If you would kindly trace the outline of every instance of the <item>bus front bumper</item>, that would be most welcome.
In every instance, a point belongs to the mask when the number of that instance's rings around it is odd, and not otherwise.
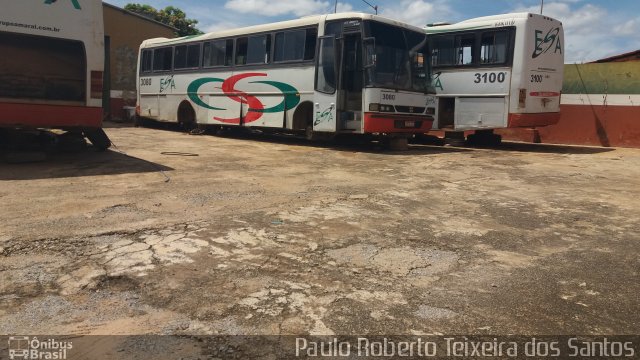
[[[368,112],[364,114],[364,133],[427,133],[432,127],[434,121],[433,117],[425,115],[402,115],[390,113],[370,113]]]

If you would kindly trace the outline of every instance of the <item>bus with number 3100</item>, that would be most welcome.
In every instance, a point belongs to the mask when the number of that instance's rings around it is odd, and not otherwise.
[[[179,123],[188,128],[196,126],[217,129],[241,127],[275,131],[298,132],[311,139],[323,134],[374,134],[390,140],[391,145],[403,146],[412,134],[429,132],[435,112],[435,94],[432,86],[427,36],[422,29],[374,15],[356,12],[305,17],[300,19],[176,39],[151,39],[142,43],[139,54],[137,115],[140,119]]]
[[[455,24],[436,24],[427,26],[426,31],[429,37],[435,87],[438,99],[438,107],[434,129],[462,134],[466,131],[475,131],[468,140],[487,140],[491,142],[501,141],[499,136],[493,134],[493,129],[510,128],[532,128],[556,124],[559,120],[561,93],[563,81],[565,43],[562,22],[546,16],[528,13],[515,13],[471,19]]]

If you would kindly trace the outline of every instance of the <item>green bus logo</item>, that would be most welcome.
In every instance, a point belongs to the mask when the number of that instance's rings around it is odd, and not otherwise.
[[[544,32],[539,30],[535,30],[535,49],[532,58],[536,58],[543,54],[548,52],[556,45],[553,52],[562,54],[562,46],[560,36],[560,27],[556,28],[553,28],[547,32],[547,34],[543,37]]]
[[[81,10],[81,7],[79,3],[79,0],[70,0],[73,5],[75,9],[80,10]],[[56,0],[45,0],[44,4],[50,5],[58,1]]]

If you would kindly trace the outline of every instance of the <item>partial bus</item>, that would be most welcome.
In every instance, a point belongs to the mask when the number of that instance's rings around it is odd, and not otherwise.
[[[343,13],[317,16],[178,39],[149,39],[141,45],[139,57],[138,105],[137,113],[141,118],[183,124],[187,127],[204,126],[216,128],[239,127],[285,130],[303,133],[310,139],[322,134],[381,134],[401,143],[414,133],[423,133],[431,129],[435,112],[435,92],[431,85],[431,73],[427,37],[422,29],[374,15],[357,13]]]
[[[476,131],[468,140],[486,140],[499,142],[500,138],[493,134],[493,129],[541,127],[556,124],[560,116],[560,102],[563,77],[565,44],[562,22],[546,16],[528,13],[514,13],[471,19],[452,25],[432,25],[425,28],[430,40],[431,58],[434,74],[434,85],[437,93],[438,107],[433,129],[455,132]]]
[[[16,1],[2,0],[0,15],[0,128],[30,129],[45,128],[62,129],[83,134],[99,149],[109,148],[110,142],[102,129],[103,112],[102,107],[104,60],[104,35],[102,5],[101,1],[73,0],[26,0]]]

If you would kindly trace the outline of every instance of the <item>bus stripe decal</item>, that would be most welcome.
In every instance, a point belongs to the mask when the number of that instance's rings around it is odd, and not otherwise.
[[[249,109],[246,115],[243,119],[244,123],[254,122],[262,117],[261,111],[265,108],[259,99],[244,92],[235,89],[235,85],[241,80],[245,78],[257,76],[268,76],[264,73],[246,73],[233,76],[224,81],[222,85],[222,91],[231,99],[239,103],[248,105]],[[240,124],[240,118],[227,119],[216,117],[214,117],[215,120],[227,123]],[[232,94],[238,94],[236,95],[230,95]]]
[[[203,78],[195,80],[188,86],[188,96],[195,105],[212,110],[217,110],[224,111],[229,109],[220,108],[210,105],[203,101],[198,94],[201,87],[208,83],[222,83],[221,87],[217,87],[230,99],[241,104],[248,104],[248,110],[243,119],[243,123],[250,123],[259,120],[266,113],[277,113],[292,109],[300,103],[300,95],[298,90],[294,87],[285,83],[274,81],[255,81],[250,83],[255,84],[262,84],[272,86],[279,90],[282,94],[284,98],[282,102],[272,107],[266,109],[263,103],[256,97],[235,88],[236,84],[241,80],[252,77],[265,77],[269,75],[265,73],[245,73],[232,76],[226,79],[214,78]],[[240,117],[234,118],[227,118],[215,117],[212,119],[222,122],[232,124],[240,124]]]
[[[189,98],[197,105],[208,109],[215,110],[226,110],[226,109],[214,107],[206,103],[198,96],[198,92],[201,86],[207,83],[216,82],[224,83],[224,79],[214,78],[202,78],[194,81],[189,85],[187,90]]]
[[[260,112],[267,113],[273,113],[280,112],[291,109],[297,106],[300,101],[300,97],[297,89],[292,86],[280,82],[270,81],[256,81],[255,83],[270,85],[276,88],[282,92],[284,96],[283,101],[279,104],[273,107],[265,109]]]

